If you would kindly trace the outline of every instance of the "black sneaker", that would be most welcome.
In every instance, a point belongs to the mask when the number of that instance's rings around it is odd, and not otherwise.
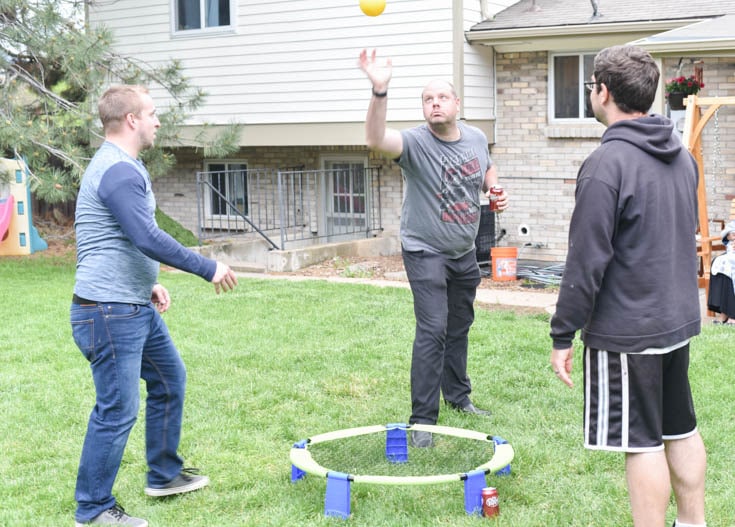
[[[461,413],[465,413],[483,416],[488,417],[492,416],[492,411],[488,410],[481,409],[474,406],[473,403],[470,402],[463,406],[452,403],[447,403],[451,408]]]
[[[132,517],[126,513],[122,507],[116,504],[116,505],[100,514],[91,520],[85,523],[75,522],[76,527],[82,527],[85,525],[112,525],[134,527],[148,527],[148,522],[144,519]]]
[[[161,487],[146,487],[144,491],[146,495],[154,497],[161,497],[189,492],[200,489],[208,485],[210,481],[207,476],[198,475],[198,469],[192,468],[184,468],[175,478],[165,485]]]

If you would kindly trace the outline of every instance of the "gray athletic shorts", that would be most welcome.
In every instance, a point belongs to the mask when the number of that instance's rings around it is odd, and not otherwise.
[[[584,357],[584,446],[589,449],[628,452],[644,452],[657,451],[664,448],[663,441],[687,438],[696,433],[696,419],[688,376],[689,356],[689,343],[677,349],[661,354],[628,354],[585,348]]]

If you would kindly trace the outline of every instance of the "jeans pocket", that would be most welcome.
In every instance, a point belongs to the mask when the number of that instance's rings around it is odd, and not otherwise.
[[[73,338],[76,344],[86,359],[90,362],[94,361],[95,357],[94,335],[94,319],[87,319],[85,320],[72,320],[71,325]]]
[[[136,304],[118,303],[105,303],[101,305],[106,319],[120,320],[133,319],[141,314],[142,306]]]

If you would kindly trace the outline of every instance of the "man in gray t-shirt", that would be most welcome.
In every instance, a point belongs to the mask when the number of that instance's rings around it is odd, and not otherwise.
[[[473,305],[480,278],[474,243],[480,222],[480,193],[498,184],[498,175],[489,155],[487,138],[479,129],[458,122],[459,100],[451,83],[444,81],[432,81],[424,89],[422,95],[423,112],[426,124],[403,131],[386,128],[387,90],[392,74],[391,60],[377,61],[375,52],[362,51],[359,64],[372,83],[372,96],[366,119],[366,139],[368,147],[396,160],[401,168],[405,183],[405,192],[400,231],[404,264],[413,295],[416,326],[411,369],[412,424],[436,424],[439,412],[440,394],[455,410],[480,415],[490,415],[489,411],[476,408],[470,400],[471,385],[467,373],[467,336],[474,319]],[[434,443],[430,432],[411,430],[411,444],[416,447],[430,447]],[[509,205],[504,191],[498,198],[498,209],[502,211]]]

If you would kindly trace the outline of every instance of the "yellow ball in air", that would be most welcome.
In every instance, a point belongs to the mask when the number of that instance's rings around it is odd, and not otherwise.
[[[386,6],[386,0],[360,0],[360,8],[365,15],[372,16],[377,16],[381,14],[384,10]]]

